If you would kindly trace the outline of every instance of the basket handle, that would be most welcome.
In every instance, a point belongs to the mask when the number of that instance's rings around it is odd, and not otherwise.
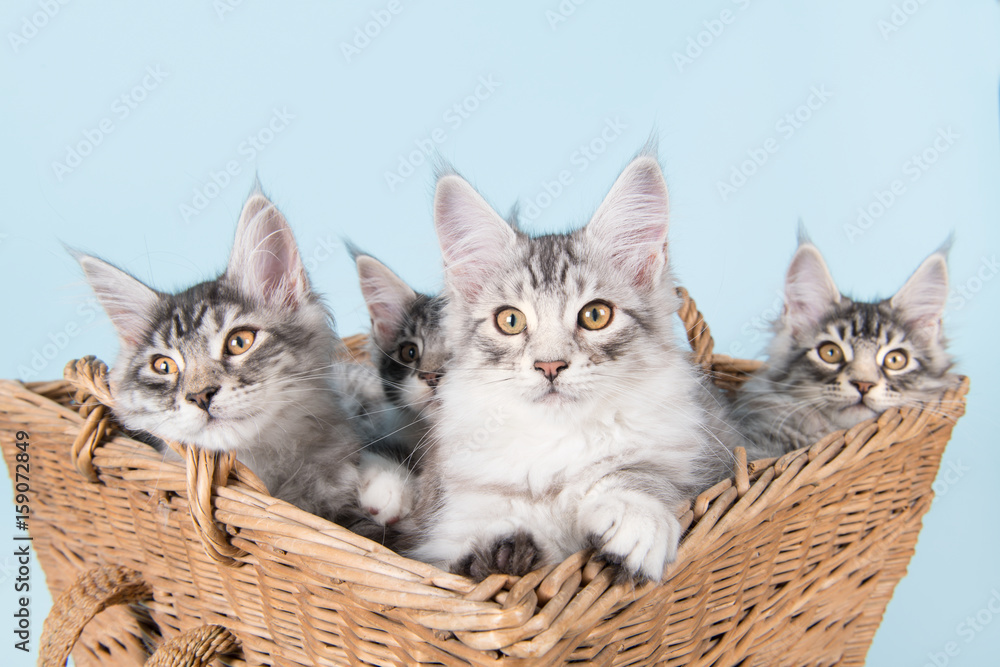
[[[39,667],[64,667],[71,652],[87,623],[100,612],[112,605],[133,603],[152,598],[152,590],[143,580],[141,574],[125,567],[108,565],[96,568],[80,575],[71,587],[63,592],[55,602],[43,626],[38,663]]]
[[[229,653],[239,645],[238,639],[227,629],[218,625],[203,625],[187,631],[163,643],[145,664],[145,667],[206,667],[219,655]]]
[[[678,311],[678,315],[684,324],[688,340],[694,355],[694,361],[707,371],[711,371],[713,366],[713,358],[714,340],[705,319],[686,289],[682,287],[677,287],[676,292],[682,303]]]

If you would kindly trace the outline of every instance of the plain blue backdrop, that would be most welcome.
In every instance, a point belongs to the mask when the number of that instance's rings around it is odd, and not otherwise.
[[[706,314],[720,352],[753,358],[763,349],[768,321],[780,308],[780,289],[800,219],[824,253],[841,290],[858,297],[888,296],[954,230],[950,267],[954,288],[946,322],[960,370],[973,378],[967,411],[947,449],[935,499],[906,578],[899,585],[869,654],[870,666],[931,665],[954,642],[948,665],[997,665],[1000,620],[982,612],[1000,589],[1000,526],[995,489],[1000,463],[996,339],[998,294],[1000,8],[995,0],[791,3],[721,0],[700,3],[565,1],[485,3],[385,1],[269,3],[236,0],[154,3],[7,1],[0,50],[0,184],[0,280],[3,286],[0,377],[56,379],[67,360],[91,353],[111,362],[117,352],[114,332],[61,243],[105,256],[163,291],[214,276],[225,265],[238,212],[256,173],[293,226],[315,285],[327,295],[344,334],[365,330],[368,321],[342,236],[377,255],[418,288],[433,291],[440,283],[440,261],[431,221],[433,160],[449,160],[502,212],[519,200],[525,228],[562,230],[585,223],[621,169],[655,129],[672,199],[671,255],[676,273]],[[0,557],[0,609],[7,620],[14,600],[12,557]],[[36,632],[51,602],[36,580],[32,603]],[[15,666],[33,664],[35,658],[10,651]],[[0,629],[0,656],[14,641]],[[978,615],[979,630],[969,632],[966,618]],[[14,532],[4,520],[0,540]]]

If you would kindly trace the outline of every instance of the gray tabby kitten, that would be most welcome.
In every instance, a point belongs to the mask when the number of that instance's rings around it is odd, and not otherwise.
[[[667,189],[655,158],[642,154],[625,169],[588,225],[574,232],[531,238],[507,222],[460,176],[446,174],[437,183],[434,218],[445,261],[445,337],[453,358],[438,388],[439,405],[415,511],[407,525],[411,556],[480,579],[494,572],[521,575],[542,564],[558,562],[578,550],[593,547],[628,578],[660,580],[667,562],[674,560],[682,529],[674,513],[699,491],[730,472],[732,455],[715,434],[724,428],[701,375],[674,334],[679,303],[667,265]]]
[[[253,193],[243,208],[228,266],[221,276],[176,294],[156,292],[127,273],[99,259],[81,254],[76,255],[87,279],[120,335],[120,353],[109,378],[116,396],[115,416],[126,428],[210,450],[232,451],[258,475],[273,495],[310,512],[353,527],[364,518],[357,508],[359,442],[345,419],[333,382],[331,362],[338,342],[330,314],[310,285],[291,231],[278,209],[260,192]]]
[[[776,323],[766,365],[741,387],[732,414],[747,439],[750,459],[772,457],[811,444],[832,431],[849,428],[892,407],[922,406],[936,399],[955,382],[940,320],[948,297],[946,246],[929,256],[893,298],[872,302],[853,301],[839,292],[818,249],[803,236],[786,275],[784,313]]]
[[[361,503],[380,524],[391,525],[407,515],[412,508],[415,489],[414,478],[419,462],[418,450],[427,435],[429,418],[433,410],[435,389],[444,371],[446,351],[439,323],[444,299],[417,293],[387,267],[376,259],[349,246],[357,267],[361,288],[372,322],[370,345],[372,365],[346,364],[344,368],[345,379],[354,403],[350,408],[352,421],[357,425],[368,450],[379,453],[380,459],[361,484]]]

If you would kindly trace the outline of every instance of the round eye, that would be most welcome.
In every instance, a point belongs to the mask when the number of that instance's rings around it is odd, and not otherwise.
[[[250,330],[239,330],[230,334],[227,340],[226,347],[226,353],[233,356],[241,355],[248,351],[255,341],[255,332]]]
[[[580,312],[578,318],[579,325],[588,330],[598,330],[607,327],[610,323],[613,316],[613,310],[611,306],[605,302],[599,300],[595,300],[587,304]]]
[[[908,362],[908,355],[904,350],[900,349],[890,351],[886,354],[882,362],[884,367],[889,370],[900,370],[906,366]]]
[[[829,342],[820,345],[817,349],[820,359],[827,363],[834,364],[841,363],[844,359],[844,355],[840,346],[835,343]]]
[[[526,327],[526,321],[524,313],[517,309],[508,307],[499,311],[496,316],[496,323],[501,332],[508,335],[515,335],[523,332]]]
[[[152,369],[157,373],[163,375],[169,375],[178,373],[178,368],[174,360],[166,356],[157,356],[152,360],[151,365]]]
[[[413,363],[419,360],[419,351],[416,345],[412,342],[404,342],[399,349],[399,355],[402,361],[406,363]]]

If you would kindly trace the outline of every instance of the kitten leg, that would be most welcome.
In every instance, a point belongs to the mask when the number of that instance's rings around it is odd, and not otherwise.
[[[590,543],[594,545],[600,559],[620,567],[626,579],[637,581],[647,580],[660,581],[666,564],[675,560],[681,533],[680,523],[662,501],[647,494],[627,489],[593,490],[585,496],[580,506],[578,517],[579,526]]]
[[[542,552],[530,534],[522,529],[512,534],[497,538],[490,545],[477,544],[469,554],[455,565],[454,571],[480,581],[492,574],[506,574],[516,576],[522,576],[534,570],[542,561]]]
[[[413,508],[414,496],[409,470],[406,464],[385,458],[376,454],[363,453],[360,465],[360,473],[358,485],[358,505],[377,523],[384,526],[392,525],[408,515]]]

